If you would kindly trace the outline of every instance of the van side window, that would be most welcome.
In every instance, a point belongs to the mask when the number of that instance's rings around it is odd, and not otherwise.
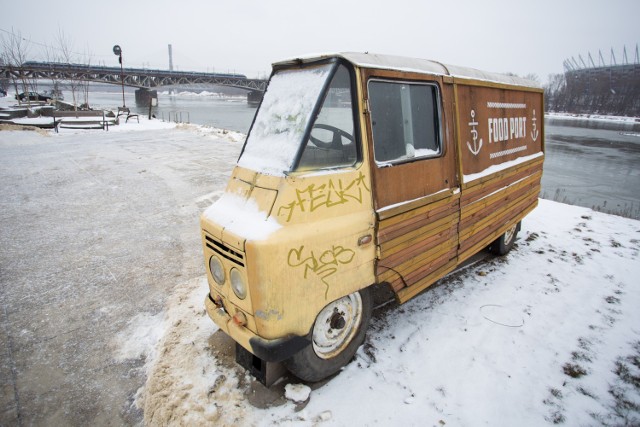
[[[382,165],[421,158],[438,156],[442,152],[441,147],[439,126],[438,87],[434,84],[424,84],[376,80],[372,80],[368,82],[369,103],[373,136],[374,154],[375,160],[378,165]]]

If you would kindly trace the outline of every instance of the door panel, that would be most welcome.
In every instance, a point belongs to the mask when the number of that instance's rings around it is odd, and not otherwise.
[[[374,203],[378,218],[377,240],[379,255],[376,271],[377,281],[389,283],[401,301],[408,299],[432,283],[455,266],[458,246],[459,194],[455,166],[455,152],[452,145],[452,122],[448,119],[453,116],[447,99],[451,99],[452,89],[437,77],[381,70],[365,70],[362,77],[365,82],[365,97],[368,101],[367,132],[372,173]]]

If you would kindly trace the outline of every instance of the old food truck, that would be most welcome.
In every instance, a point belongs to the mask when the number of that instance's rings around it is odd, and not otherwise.
[[[400,303],[411,299],[471,256],[489,246],[496,252],[504,255],[512,246],[522,220],[537,204],[544,159],[543,91],[531,81],[425,60],[360,53],[345,53],[302,58],[276,63],[261,104],[224,194],[201,217],[202,238],[210,293],[206,298],[206,310],[215,323],[236,341],[246,368],[261,369],[268,362],[284,361],[284,366],[303,380],[316,381],[334,373],[347,364],[363,341],[372,310],[371,285],[388,283]]]

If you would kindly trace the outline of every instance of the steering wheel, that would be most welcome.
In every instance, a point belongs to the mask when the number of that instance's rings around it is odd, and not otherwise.
[[[352,143],[354,142],[354,137],[350,134],[343,130],[333,126],[325,124],[314,124],[311,134],[315,128],[322,129],[332,132],[332,138],[329,142],[321,140],[315,137],[310,134],[309,139],[318,147],[328,149],[330,148],[342,150],[343,146],[342,141],[342,136],[348,140]]]

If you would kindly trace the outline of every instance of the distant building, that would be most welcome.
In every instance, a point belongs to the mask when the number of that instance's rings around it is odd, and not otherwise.
[[[640,117],[640,59],[638,55],[637,45],[633,64],[628,61],[625,47],[622,64],[617,64],[612,50],[610,64],[606,65],[600,52],[597,67],[589,53],[587,63],[579,56],[580,62],[573,59],[565,61],[565,87],[563,93],[559,94],[565,111],[577,113],[606,114]]]

